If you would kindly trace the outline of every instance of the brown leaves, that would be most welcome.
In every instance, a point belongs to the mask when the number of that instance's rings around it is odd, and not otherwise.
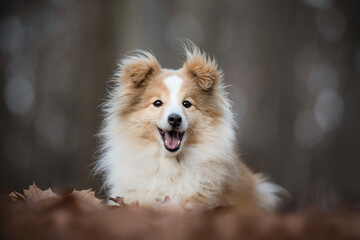
[[[22,201],[34,203],[38,202],[42,200],[46,200],[55,198],[59,197],[59,196],[52,192],[50,188],[44,191],[37,187],[34,181],[33,185],[31,185],[30,184],[29,189],[24,190],[24,195],[14,191],[9,194],[9,197],[14,201]]]
[[[59,196],[57,195],[50,190],[52,189],[49,188],[44,191],[37,187],[34,181],[33,185],[30,185],[29,188],[30,189],[24,190],[24,195],[25,195],[27,200],[33,202],[37,202],[42,200],[47,199],[57,198]]]
[[[76,191],[78,190],[72,190],[74,191],[70,194],[77,197],[79,197],[78,198],[93,204],[96,205],[98,205],[102,203],[102,200],[99,199],[95,197],[95,192],[90,188],[91,189]]]
[[[71,193],[63,196],[56,194],[50,189],[42,190],[33,184],[21,194],[16,192],[9,193],[9,197],[13,201],[0,201],[0,237],[7,239],[82,239],[86,240],[99,239],[230,239],[354,239],[360,239],[360,214],[356,211],[345,212],[321,213],[314,211],[281,215],[271,214],[241,214],[230,209],[224,209],[207,212],[197,212],[181,209],[181,215],[176,209],[176,201],[167,197],[159,203],[164,204],[156,210],[140,207],[136,203],[127,205],[121,197],[109,199],[118,205],[110,207],[102,203],[91,189],[79,191],[75,190]]]
[[[118,205],[120,207],[122,207],[126,205],[122,197],[118,197],[118,196],[115,198],[110,197],[109,199],[111,202],[112,200],[111,205],[112,203],[113,202]]]
[[[16,201],[26,201],[26,197],[23,195],[17,192],[14,191],[12,192],[7,196],[9,196],[11,200]]]
[[[59,199],[62,197],[61,196],[55,193],[49,188],[45,190],[41,190],[34,182],[32,186],[31,184],[28,189],[24,189],[24,195],[19,193],[15,191],[12,192],[8,195],[12,201],[16,202],[37,203],[41,201],[47,201],[47,202],[55,199]],[[100,205],[103,201],[95,197],[95,192],[90,189],[86,189],[88,190],[84,190],[76,191],[78,190],[73,190],[69,195],[81,200],[82,202],[86,202],[95,205]],[[67,196],[62,196],[65,197]]]

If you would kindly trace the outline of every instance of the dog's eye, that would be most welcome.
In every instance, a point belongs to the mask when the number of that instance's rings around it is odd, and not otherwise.
[[[156,107],[161,107],[163,103],[161,102],[163,101],[157,100],[152,104]]]
[[[183,103],[182,103],[185,108],[189,108],[193,105],[188,101],[183,101]]]

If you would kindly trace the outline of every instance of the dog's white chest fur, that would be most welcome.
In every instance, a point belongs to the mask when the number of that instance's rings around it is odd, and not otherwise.
[[[184,201],[197,193],[208,194],[212,194],[216,192],[221,192],[221,186],[226,180],[226,178],[237,178],[236,173],[232,176],[231,170],[237,169],[237,164],[229,155],[232,136],[225,136],[227,133],[232,135],[232,131],[223,130],[224,136],[218,136],[217,132],[209,130],[209,140],[206,144],[184,150],[184,153],[178,156],[170,156],[164,153],[161,148],[155,146],[131,145],[126,140],[126,134],[120,134],[116,136],[109,142],[112,146],[110,151],[104,156],[102,163],[107,170],[106,180],[110,188],[110,195],[114,197],[118,196],[123,197],[126,203],[137,202],[142,205],[155,206],[167,196],[180,202]],[[215,196],[208,196],[213,199],[210,202],[215,205],[220,204]],[[109,130],[110,133],[122,132],[119,125],[116,129]],[[211,192],[203,191],[203,189],[210,186],[213,188]],[[215,158],[217,162],[212,162]]]

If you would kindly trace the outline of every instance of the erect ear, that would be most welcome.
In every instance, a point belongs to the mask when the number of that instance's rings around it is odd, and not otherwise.
[[[160,72],[161,68],[158,62],[154,56],[150,53],[146,51],[138,51],[136,55],[127,57],[121,61],[120,69],[120,76],[124,82],[128,82],[133,84],[137,87],[141,86],[147,80],[151,77],[154,76]]]
[[[222,71],[219,69],[216,61],[206,56],[206,54],[201,52],[196,46],[192,45],[190,48],[186,48],[186,54],[187,58],[184,64],[183,69],[187,72],[188,76],[192,78],[201,88],[205,90],[209,90],[215,86],[221,81],[222,77]]]

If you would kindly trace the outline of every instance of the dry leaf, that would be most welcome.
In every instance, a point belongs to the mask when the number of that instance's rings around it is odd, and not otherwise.
[[[94,193],[91,189],[79,191],[74,190],[71,194],[60,196],[54,193],[49,189],[43,191],[34,184],[22,195],[14,191],[7,196],[16,202],[29,202],[33,204],[15,204],[11,201],[0,201],[0,239],[82,239],[86,240],[99,239],[199,239],[247,239],[251,240],[266,239],[270,240],[297,239],[360,239],[360,214],[357,210],[322,213],[313,210],[308,212],[298,212],[290,214],[241,214],[230,209],[219,211],[198,212],[194,211],[184,211],[180,214],[174,210],[174,201],[165,196],[158,210],[141,207],[136,204],[125,204],[122,197],[109,198],[121,207],[112,208],[101,205],[101,200],[96,198]]]
[[[60,199],[58,198],[62,197],[57,194],[56,194],[49,188],[45,190],[41,190],[34,182],[33,185],[30,185],[29,188],[24,190],[24,195],[17,192],[11,192],[8,196],[12,201],[16,201],[18,202],[23,201],[32,203],[36,203],[40,201],[46,201],[56,199]],[[85,190],[80,190],[82,191],[73,190],[71,194],[68,195],[75,197],[75,199],[79,200],[80,204],[82,203],[86,204],[99,205],[102,203],[102,200],[95,197],[95,193],[92,189],[89,189]]]
[[[116,198],[109,197],[109,201],[110,200],[115,203],[118,204],[119,207],[122,207],[126,205],[122,197],[117,196]]]
[[[92,204],[99,205],[102,203],[102,200],[95,197],[95,192],[91,190],[93,189],[91,187],[90,189],[78,191],[79,190],[72,190],[74,191],[70,194],[77,197],[80,199],[87,201],[87,202]]]
[[[12,192],[8,195],[12,201],[16,201],[14,202],[21,201],[26,201],[25,196],[15,191]]]
[[[170,201],[170,197],[167,195],[166,195],[163,202],[165,203]]]
[[[37,186],[34,181],[32,186],[31,184],[29,187],[29,189],[25,190],[24,191],[24,195],[26,196],[26,200],[30,202],[35,203],[42,200],[45,200],[57,198],[59,197],[57,194],[53,193],[51,189],[49,187],[48,189],[44,191],[37,187]]]

